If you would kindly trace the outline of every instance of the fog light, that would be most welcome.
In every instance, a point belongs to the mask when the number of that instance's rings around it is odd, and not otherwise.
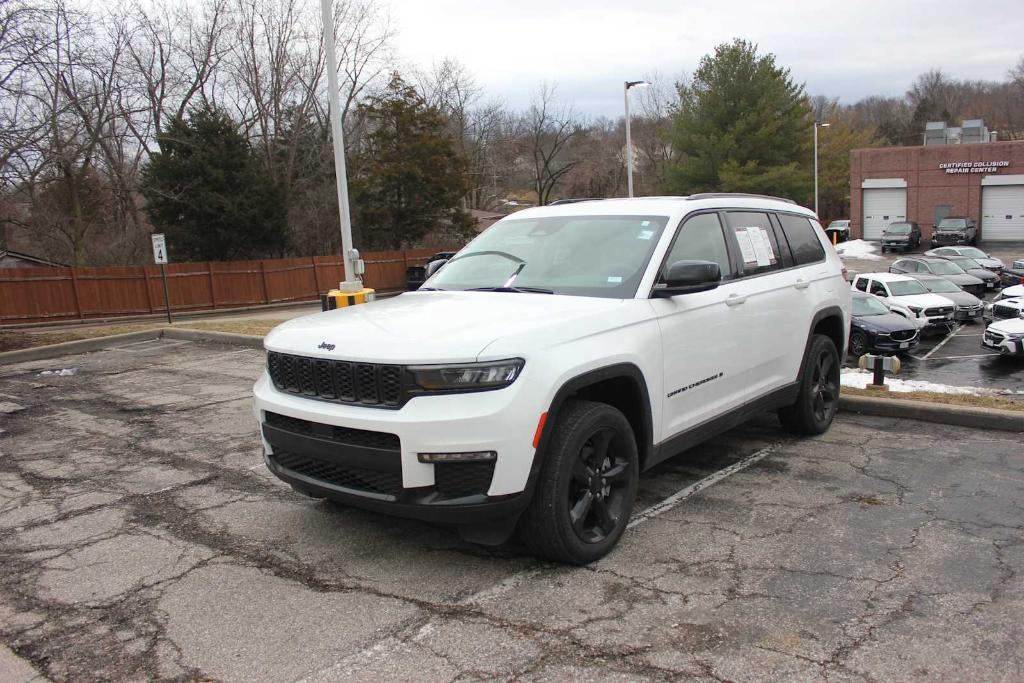
[[[480,462],[488,462],[495,461],[497,456],[496,452],[492,451],[478,451],[476,452],[432,453],[418,453],[418,460],[422,463]]]

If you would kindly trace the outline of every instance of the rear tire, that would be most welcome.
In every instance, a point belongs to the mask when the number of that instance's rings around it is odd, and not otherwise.
[[[829,337],[815,333],[804,362],[803,369],[799,382],[799,391],[796,401],[791,405],[779,410],[778,414],[784,428],[791,433],[806,435],[816,435],[825,432],[831,424],[838,407],[840,379],[840,359],[835,345]]]
[[[611,405],[572,399],[561,410],[546,452],[532,500],[520,520],[519,533],[522,540],[537,555],[560,562],[582,565],[601,559],[614,547],[625,530],[635,500],[639,473],[638,452],[632,428],[622,413]]]

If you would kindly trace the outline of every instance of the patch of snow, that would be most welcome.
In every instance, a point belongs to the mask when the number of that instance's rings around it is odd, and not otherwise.
[[[919,391],[944,394],[969,395],[981,396],[986,395],[994,395],[1004,393],[995,390],[975,387],[966,387],[945,385],[921,380],[903,380],[898,378],[886,377],[885,383],[893,393],[905,393]],[[863,389],[872,383],[873,373],[867,370],[857,369],[844,369],[841,373],[841,386]]]
[[[873,243],[858,239],[837,244],[835,248],[840,257],[844,258],[866,260],[883,260],[883,257],[875,253],[877,247]]]

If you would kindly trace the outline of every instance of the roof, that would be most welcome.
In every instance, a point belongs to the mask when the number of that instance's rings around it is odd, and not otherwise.
[[[677,218],[699,209],[720,208],[772,210],[799,213],[816,220],[814,212],[787,199],[740,193],[705,193],[689,196],[616,198],[584,200],[523,209],[514,215],[518,218],[584,215],[663,215]]]
[[[0,259],[9,258],[21,260],[40,266],[63,267],[67,267],[68,264],[63,263],[41,257],[39,257],[24,253],[11,250],[0,249]]]
[[[910,281],[914,279],[906,275],[886,272],[874,272],[872,273],[859,273],[856,277],[862,277],[871,279],[882,282],[906,281]]]

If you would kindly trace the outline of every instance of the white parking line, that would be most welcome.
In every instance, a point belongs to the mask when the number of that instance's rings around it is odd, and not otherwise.
[[[937,351],[943,347],[959,330],[961,326],[956,325],[943,340],[928,352],[921,360],[926,360]]]
[[[630,529],[673,508],[684,500],[695,494],[752,465],[779,449],[785,442],[779,441],[757,451],[749,456],[690,485],[650,507],[634,517],[626,527]]]

